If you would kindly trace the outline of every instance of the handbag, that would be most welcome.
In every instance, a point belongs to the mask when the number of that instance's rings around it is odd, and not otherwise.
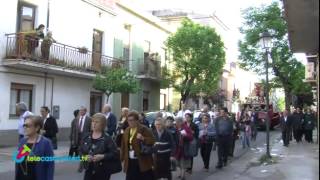
[[[193,140],[189,142],[185,142],[184,147],[184,153],[185,157],[196,157],[198,154],[198,146],[197,139],[195,138],[193,138]]]
[[[112,174],[118,173],[122,171],[122,166],[120,158],[120,152],[121,151],[117,150],[117,155],[115,155],[113,159],[106,162],[106,168],[109,173]]]
[[[140,154],[144,156],[148,155],[152,155],[154,151],[154,147],[151,145],[147,145],[142,142],[140,142]]]
[[[173,160],[170,160],[170,171],[176,171],[177,169],[177,161],[175,159],[171,159]]]

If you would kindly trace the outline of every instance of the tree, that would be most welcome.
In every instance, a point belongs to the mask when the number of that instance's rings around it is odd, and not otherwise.
[[[94,80],[93,85],[94,88],[103,92],[104,92],[107,97],[106,103],[110,102],[109,101],[109,98],[112,93],[134,93],[138,91],[139,90],[139,86],[138,81],[135,76],[126,69],[125,68],[117,67],[113,67],[111,68],[106,68],[101,71],[101,73],[97,74]]]
[[[167,48],[173,54],[172,63],[175,69],[169,73],[168,77],[170,80],[172,87],[179,92],[181,96],[180,105],[181,110],[181,102],[185,103],[190,95],[196,95],[200,93],[211,94],[215,91],[222,72],[223,65],[225,64],[225,58],[224,45],[219,35],[215,31],[214,29],[207,26],[202,26],[198,24],[194,23],[191,20],[185,19],[182,22],[182,26],[173,34],[167,39],[166,44]]]
[[[239,42],[240,58],[240,66],[245,69],[254,71],[261,74],[265,73],[265,53],[259,45],[259,34],[267,30],[272,33],[274,42],[271,51],[271,56],[269,60],[271,59],[270,67],[275,78],[273,80],[275,87],[280,85],[284,88],[285,96],[285,103],[287,110],[292,103],[291,100],[292,95],[302,94],[311,92],[311,87],[307,84],[303,82],[304,76],[304,65],[292,56],[294,55],[290,50],[288,43],[288,35],[286,23],[282,16],[282,13],[277,2],[273,2],[270,6],[252,7],[244,10],[243,14],[245,21],[243,25],[240,29],[240,32],[245,35],[243,40]]]

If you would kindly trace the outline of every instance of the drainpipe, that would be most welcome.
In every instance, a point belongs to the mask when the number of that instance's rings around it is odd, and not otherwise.
[[[46,25],[48,31],[49,29],[49,23],[50,9],[50,0],[48,0],[47,5],[47,24]]]
[[[47,92],[46,94],[47,88],[47,72],[45,72],[44,75],[44,93],[43,106],[46,106],[46,96]]]

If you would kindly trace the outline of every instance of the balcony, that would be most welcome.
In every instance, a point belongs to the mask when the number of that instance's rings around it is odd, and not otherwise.
[[[146,57],[143,63],[141,64],[139,64],[138,71],[138,78],[143,79],[147,79],[151,80],[158,81],[161,79],[161,62],[157,60],[154,60],[157,58],[152,57],[153,53],[151,56]]]
[[[50,46],[45,46],[48,44],[42,40],[36,40],[33,38],[28,37],[24,34],[6,34],[6,54],[2,64],[9,67],[13,67],[21,69],[37,71],[38,72],[46,72],[55,74],[68,75],[78,77],[91,78],[104,67],[128,67],[128,62],[120,59],[99,54],[100,53],[91,52],[84,48],[79,48],[59,43],[54,43]]]

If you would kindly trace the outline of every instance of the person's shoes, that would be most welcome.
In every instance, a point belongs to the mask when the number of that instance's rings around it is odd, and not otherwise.
[[[192,174],[192,170],[191,169],[187,169],[186,172],[190,174]]]
[[[223,161],[223,166],[227,166],[227,161],[225,161],[224,163]]]
[[[204,172],[209,172],[209,169],[208,168],[204,168]]]
[[[216,169],[222,169],[223,166],[222,165],[218,165],[217,164]]]
[[[78,171],[80,173],[84,172],[83,171],[83,167],[81,166],[79,166]]]

